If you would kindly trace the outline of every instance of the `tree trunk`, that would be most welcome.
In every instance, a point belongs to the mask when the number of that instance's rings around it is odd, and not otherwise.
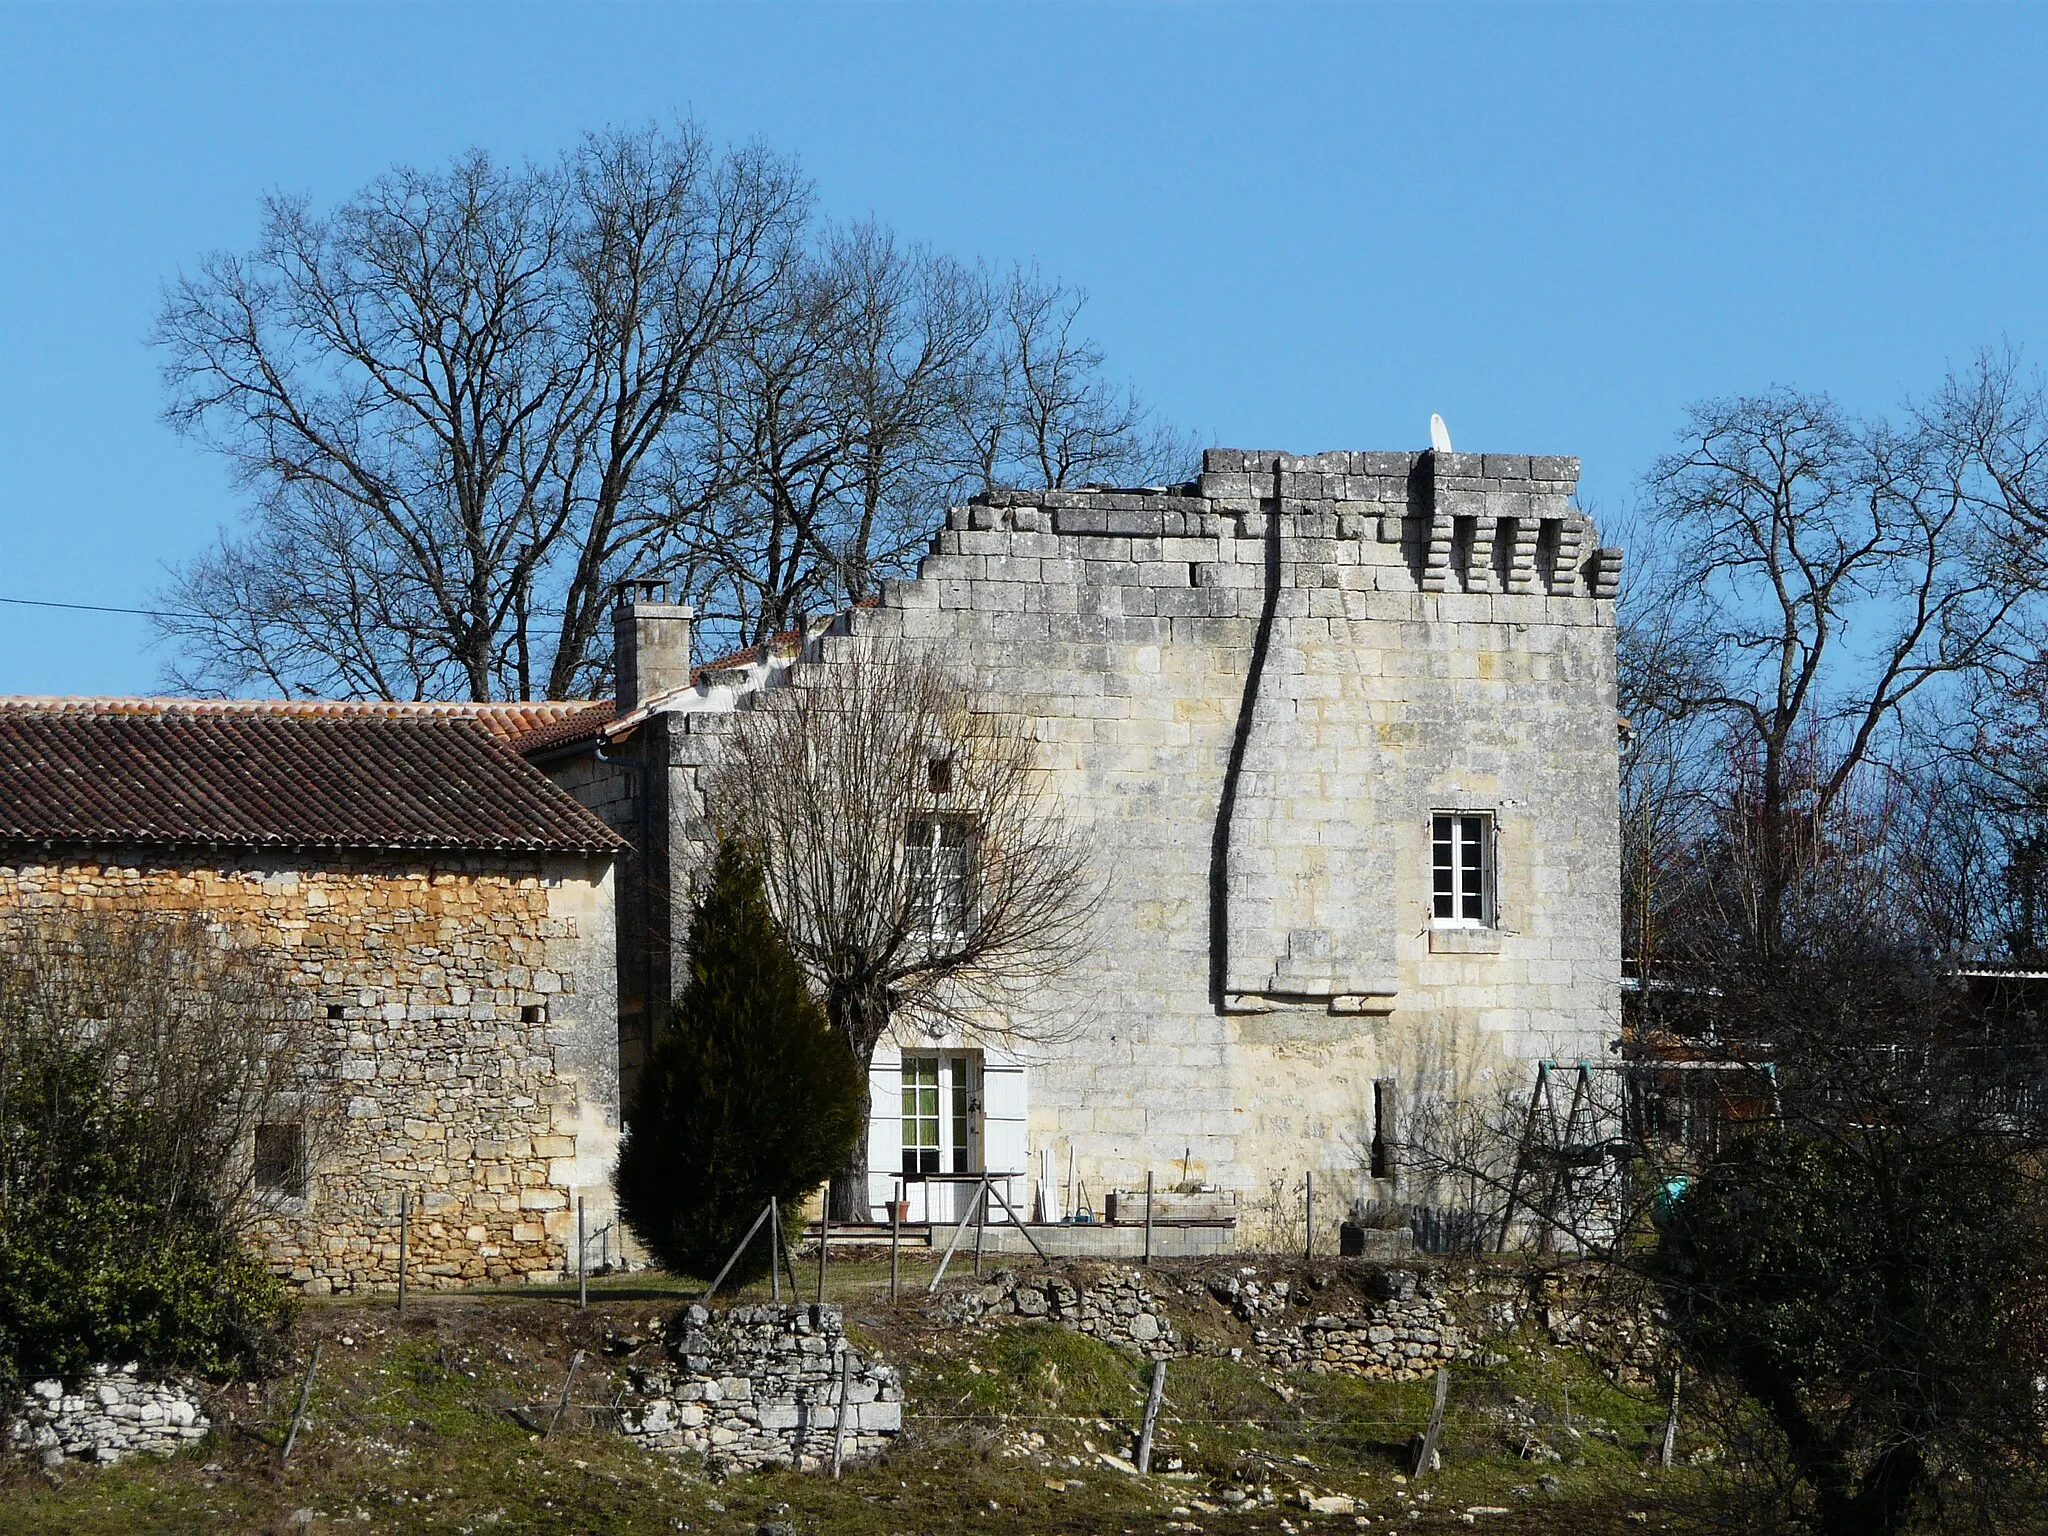
[[[831,1189],[830,1212],[834,1223],[865,1222],[874,1219],[869,1203],[868,1115],[862,1116],[862,1132],[856,1139],[839,1173],[834,1176]]]
[[[827,1014],[846,1040],[860,1069],[864,1085],[872,1083],[872,1058],[888,1024],[889,1010],[884,1000],[859,992],[850,991],[827,996]],[[839,1173],[833,1178],[829,1204],[833,1222],[866,1222],[875,1218],[870,1207],[869,1176],[869,1133],[873,1106],[871,1085],[861,1118],[861,1128]]]

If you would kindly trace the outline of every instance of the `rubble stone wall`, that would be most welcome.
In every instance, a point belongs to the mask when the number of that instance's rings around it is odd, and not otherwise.
[[[959,1326],[1000,1318],[1043,1320],[1153,1358],[1172,1358],[1184,1352],[1170,1317],[1135,1269],[1114,1269],[1096,1273],[1027,1273],[1005,1269],[992,1274],[985,1282],[942,1291],[932,1307],[934,1317]]]
[[[57,1466],[69,1458],[111,1464],[134,1454],[167,1454],[203,1437],[211,1425],[195,1392],[181,1383],[140,1378],[134,1366],[115,1368],[96,1366],[80,1391],[68,1392],[60,1380],[37,1381],[20,1398],[6,1424],[7,1447],[13,1453],[37,1457],[47,1466]]]
[[[1390,1269],[1372,1277],[1379,1295],[1341,1311],[1319,1311],[1303,1318],[1298,1309],[1316,1299],[1297,1289],[1298,1282],[1283,1278],[1261,1282],[1255,1277],[1225,1276],[1210,1280],[1207,1291],[1251,1327],[1254,1357],[1267,1367],[1398,1380],[1419,1378],[1470,1353],[1470,1341],[1431,1276]]]
[[[1555,1344],[1582,1348],[1622,1380],[1654,1381],[1665,1368],[1666,1339],[1653,1300],[1595,1270],[1549,1273],[1485,1265],[1345,1268],[1259,1265],[1152,1270],[1068,1263],[1049,1270],[999,1270],[984,1280],[948,1284],[926,1309],[936,1323],[953,1326],[1040,1319],[1156,1359],[1225,1353],[1271,1369],[1394,1380],[1417,1379],[1483,1352],[1487,1342],[1535,1325]],[[1199,1326],[1176,1327],[1171,1311],[1208,1303],[1227,1309],[1247,1344]]]
[[[271,1194],[255,1240],[267,1263],[312,1294],[393,1288],[397,1281],[401,1193],[410,1198],[408,1282],[419,1287],[552,1279],[574,1270],[575,1200],[584,1197],[591,1231],[612,1218],[609,1176],[619,1137],[612,882],[605,860],[324,856],[319,864],[233,854],[182,861],[158,849],[0,866],[0,915],[65,909],[194,913],[279,957],[323,1039],[328,1065],[308,1091],[303,1123],[310,1166],[305,1195]]]
[[[895,1369],[855,1349],[845,1338],[842,1308],[833,1305],[733,1307],[718,1313],[694,1304],[675,1317],[661,1364],[630,1369],[630,1390],[619,1408],[625,1433],[651,1450],[700,1453],[717,1470],[746,1470],[778,1464],[814,1468],[829,1463],[837,1436],[843,1390],[847,1424],[841,1449],[847,1460],[881,1451],[902,1428],[903,1391]]]

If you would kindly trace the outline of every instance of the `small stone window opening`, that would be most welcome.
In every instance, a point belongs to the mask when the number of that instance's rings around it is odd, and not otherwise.
[[[974,907],[975,829],[972,819],[954,816],[915,817],[906,825],[905,852],[911,909],[910,918],[914,930],[935,944],[957,943],[969,934]]]
[[[330,1003],[326,1005],[325,1014],[328,1021],[338,1021],[344,1019],[344,1005],[337,1003]]]
[[[1391,1180],[1397,1178],[1396,1084],[1391,1078],[1373,1082],[1373,1131],[1370,1146],[1370,1174],[1374,1179]]]
[[[531,1024],[545,1022],[546,1018],[545,1005],[523,1005],[520,1010],[522,1022]]]
[[[302,1199],[306,1192],[305,1141],[303,1124],[296,1122],[258,1124],[254,1137],[253,1178],[258,1191]]]
[[[1497,918],[1493,818],[1487,813],[1441,812],[1432,816],[1432,923],[1438,927],[1493,927]]]
[[[949,755],[930,759],[927,766],[928,788],[930,793],[936,796],[943,796],[952,793],[954,787],[955,771],[954,760]]]

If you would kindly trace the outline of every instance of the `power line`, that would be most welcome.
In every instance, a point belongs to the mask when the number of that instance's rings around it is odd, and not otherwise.
[[[205,615],[114,606],[4,597],[0,597],[0,604],[7,605],[173,619],[205,619]]]

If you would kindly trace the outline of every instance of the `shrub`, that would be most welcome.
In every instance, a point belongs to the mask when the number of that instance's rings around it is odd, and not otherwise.
[[[128,1362],[213,1375],[262,1367],[290,1313],[282,1283],[241,1246],[216,1197],[181,1185],[176,1161],[165,1155],[159,1106],[124,1098],[110,1086],[95,1047],[54,1039],[16,1040],[0,1079],[0,1166],[7,1178],[0,1195],[0,1390],[50,1376],[76,1381],[95,1362]]]
[[[1946,1489],[1966,1523],[2027,1482],[2039,1448],[2038,1380],[2043,1370],[2041,1239],[2028,1185],[2028,1158],[2003,1139],[1974,1133],[1912,1137],[1896,1127],[1870,1126],[1831,1135],[1777,1126],[1742,1137],[1676,1202],[1663,1222],[1655,1264],[1677,1333],[1695,1369],[1738,1388],[1767,1413],[1811,1505],[1811,1524],[1823,1533],[1880,1533],[1902,1529],[1946,1475],[1967,1468],[1969,1486]]]
[[[674,1273],[713,1277],[770,1198],[780,1203],[787,1223],[799,1200],[839,1169],[865,1124],[866,1081],[843,1038],[832,1028],[771,916],[758,866],[737,844],[722,843],[690,929],[690,978],[644,1068],[614,1180],[623,1218],[651,1253]],[[769,1244],[757,1237],[733,1272],[742,1281],[768,1272]]]

